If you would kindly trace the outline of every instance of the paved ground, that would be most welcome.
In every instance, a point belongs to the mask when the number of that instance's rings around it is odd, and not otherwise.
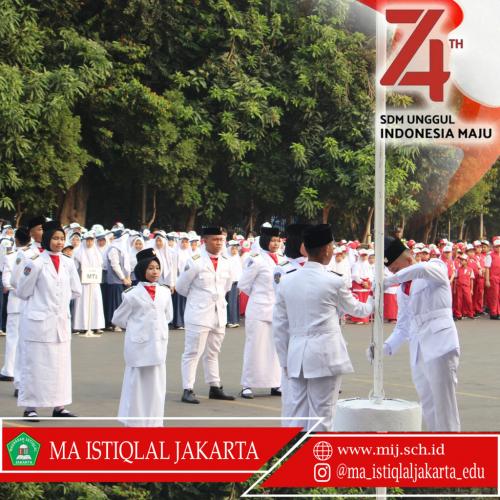
[[[461,364],[459,370],[458,400],[463,431],[500,431],[500,323],[485,319],[467,320],[458,323],[462,348]],[[73,336],[72,354],[73,358],[73,401],[72,410],[81,416],[115,416],[117,411],[124,367],[122,354],[124,334],[107,332],[99,339],[90,339]],[[180,358],[183,348],[184,334],[182,330],[171,331],[167,363],[167,392],[166,416],[180,418],[171,425],[202,425],[188,420],[184,417],[280,417],[280,398],[270,396],[263,390],[251,401],[238,398],[233,402],[207,400],[208,389],[204,383],[200,365],[195,390],[201,400],[200,406],[181,403]],[[367,397],[372,385],[372,369],[365,359],[364,352],[371,336],[371,326],[346,325],[344,333],[356,372],[344,378],[342,398]],[[224,387],[227,392],[237,394],[240,389],[241,364],[244,340],[244,328],[227,330],[221,358],[221,370]],[[407,348],[403,349],[398,355],[385,362],[385,390],[387,397],[415,400],[416,394],[411,382]],[[22,411],[16,405],[11,383],[0,382],[0,416],[11,417],[21,415]],[[269,425],[269,421],[250,420],[247,425]],[[110,422],[94,421],[84,425],[115,425]],[[2,361],[5,342],[3,336],[0,340],[0,354]],[[203,425],[220,425],[220,421],[204,421]],[[223,425],[243,425],[236,421],[227,421]],[[42,409],[39,414],[48,416],[51,412],[47,409]],[[386,325],[387,335],[392,329],[392,325]]]

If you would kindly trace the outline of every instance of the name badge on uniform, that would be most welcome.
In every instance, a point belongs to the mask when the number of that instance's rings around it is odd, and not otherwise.
[[[81,280],[82,284],[100,284],[102,280],[102,267],[96,267],[84,266],[82,269],[82,275]]]

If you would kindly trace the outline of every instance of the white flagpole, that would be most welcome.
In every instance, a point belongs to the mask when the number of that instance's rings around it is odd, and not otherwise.
[[[385,69],[387,54],[387,43],[385,17],[382,13],[376,13],[376,103],[375,126],[375,241],[376,260],[375,265],[375,307],[373,328],[374,350],[374,378],[372,398],[375,402],[381,404],[384,398],[383,378],[384,306],[384,292],[383,288],[384,270],[384,238],[385,216],[385,142],[381,137],[380,116],[386,112],[386,94],[385,89],[378,80]],[[376,488],[376,497],[381,500],[387,498],[387,488]]]

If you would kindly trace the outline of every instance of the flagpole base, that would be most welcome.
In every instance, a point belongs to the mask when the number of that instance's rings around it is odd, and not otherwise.
[[[334,424],[334,432],[420,432],[422,428],[422,413],[420,404],[416,402],[407,401],[399,399],[384,399],[380,401],[356,398],[339,400],[337,406]]]

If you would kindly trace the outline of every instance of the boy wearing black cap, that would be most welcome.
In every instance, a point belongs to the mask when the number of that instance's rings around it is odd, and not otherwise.
[[[234,400],[234,396],[227,395],[220,384],[219,366],[218,357],[224,337],[227,320],[227,304],[225,297],[232,285],[231,267],[228,259],[222,253],[225,243],[225,238],[221,227],[208,227],[203,229],[202,234],[205,243],[204,248],[199,255],[194,255],[187,263],[184,270],[177,279],[176,288],[178,293],[187,298],[184,316],[185,330],[185,345],[182,360],[182,372],[183,390],[182,401],[186,403],[199,404],[199,400],[195,396],[193,391],[197,367],[200,357],[203,357],[205,381],[210,386],[209,399]]]
[[[166,362],[169,324],[173,317],[173,310],[170,289],[165,285],[159,285],[158,281],[161,275],[161,263],[151,247],[137,253],[137,263],[133,271],[139,283],[123,292],[123,300],[114,313],[111,323],[126,330],[125,336],[124,355],[126,365],[121,394],[118,417],[145,417],[145,420],[121,420],[127,426],[162,426],[166,392]]]
[[[395,274],[383,280],[385,289],[395,284],[401,284],[398,294],[398,318],[395,330],[384,344],[384,354],[393,355],[405,341],[409,341],[410,358],[413,381],[422,404],[423,416],[428,432],[460,432],[460,423],[456,397],[457,372],[460,350],[458,336],[452,313],[452,296],[446,263],[439,259],[434,258],[427,262],[417,263],[409,250],[398,238],[385,238],[385,265]]]
[[[323,417],[322,423],[314,427],[314,431],[331,431],[340,388],[342,375],[354,372],[341,331],[338,313],[339,309],[353,315],[364,316],[371,314],[374,303],[370,297],[367,303],[360,303],[346,287],[343,278],[325,268],[330,263],[333,253],[333,237],[330,225],[322,224],[308,229],[304,232],[304,244],[309,260],[299,271],[283,276],[277,291],[273,315],[273,334],[281,366],[288,379],[288,383],[292,416],[296,418],[290,425],[302,426],[306,429],[311,429],[316,423],[300,420],[307,417]]]
[[[24,228],[18,228],[15,233],[15,250],[5,256],[3,273],[2,274],[2,284],[4,288],[8,290],[9,296],[7,307],[7,321],[6,332],[5,361],[0,373],[0,381],[13,381],[16,371],[15,366],[16,353],[18,340],[19,320],[22,302],[20,298],[16,295],[16,291],[12,284],[11,278],[15,271],[17,251],[23,250],[30,242],[30,238],[28,230]]]

